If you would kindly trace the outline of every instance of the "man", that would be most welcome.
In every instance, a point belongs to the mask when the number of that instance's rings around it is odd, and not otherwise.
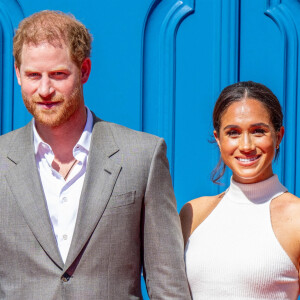
[[[134,131],[121,126],[100,120],[84,106],[83,85],[88,80],[91,68],[90,52],[91,38],[86,28],[72,17],[58,12],[44,11],[26,18],[21,22],[14,38],[15,69],[25,105],[34,118],[27,126],[0,137],[0,299],[141,299],[140,278],[142,267],[150,299],[190,299],[183,259],[183,243],[165,151],[166,147],[163,140],[151,135]]]

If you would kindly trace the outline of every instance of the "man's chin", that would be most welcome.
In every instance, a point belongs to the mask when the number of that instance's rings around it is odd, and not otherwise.
[[[70,115],[66,114],[60,114],[48,113],[45,113],[41,114],[33,114],[33,116],[36,122],[37,123],[45,127],[49,127],[53,128],[58,127],[62,125],[67,122],[70,118]]]
[[[33,114],[35,121],[45,127],[54,128],[55,128],[59,127],[65,124],[74,116],[76,111],[75,107],[69,107],[68,109],[63,112],[57,113],[48,113],[50,112],[43,113]]]
[[[65,120],[58,119],[42,118],[38,118],[34,117],[36,123],[42,125],[44,127],[55,128],[60,126],[66,122]]]

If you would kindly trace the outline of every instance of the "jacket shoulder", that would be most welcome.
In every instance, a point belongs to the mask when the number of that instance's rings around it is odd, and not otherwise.
[[[94,126],[97,127],[104,129],[114,136],[115,139],[119,141],[126,140],[127,140],[131,141],[132,139],[138,141],[136,140],[144,142],[147,141],[154,143],[157,143],[158,140],[163,140],[163,139],[155,135],[140,131],[134,130],[122,125],[111,122],[106,121],[101,119],[98,117],[92,112],[92,113],[94,120]]]
[[[131,129],[122,125],[117,124],[108,122],[106,122],[107,124],[110,128],[113,134],[117,136],[124,136],[128,138],[137,138],[142,140],[145,141],[150,140],[148,141],[156,142],[160,139],[158,136],[144,132]]]
[[[144,160],[147,159],[151,162],[152,159],[156,152],[162,153],[166,153],[166,145],[163,139],[151,134],[139,131],[134,130],[121,125],[105,121],[101,121],[94,125],[97,127],[95,134],[95,140],[97,136],[98,146],[105,150],[105,143],[112,145],[117,145],[115,146],[122,151],[116,156],[126,154],[127,159],[130,157],[137,160],[140,158]]]
[[[10,149],[10,144],[11,146],[12,141],[20,135],[22,135],[26,126],[20,128],[7,133],[0,136],[0,152],[5,153]]]
[[[164,143],[163,139],[155,135],[144,132],[131,129],[122,125],[106,121],[101,120],[97,118],[97,120],[94,125],[94,126],[98,127],[97,133],[101,131],[106,133],[107,135],[111,135],[118,146],[122,148],[123,146],[134,147],[148,147],[151,145],[156,145],[160,141]]]

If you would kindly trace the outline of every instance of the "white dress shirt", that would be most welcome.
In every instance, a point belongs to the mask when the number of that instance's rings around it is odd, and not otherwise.
[[[54,154],[50,146],[42,140],[37,131],[33,121],[34,145],[36,162],[45,196],[48,209],[54,232],[62,259],[65,263],[68,254],[74,231],[78,210],[80,197],[85,176],[92,132],[93,118],[90,111],[87,107],[87,121],[83,132],[79,140],[73,148],[73,156],[78,162],[71,170],[66,180],[56,170],[52,168],[52,163],[54,159]]]

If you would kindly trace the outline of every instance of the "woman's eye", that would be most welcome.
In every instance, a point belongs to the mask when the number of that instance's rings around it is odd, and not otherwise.
[[[254,130],[253,133],[256,134],[261,135],[265,134],[265,130],[261,128],[258,128]]]
[[[229,130],[227,133],[227,135],[231,137],[238,136],[239,134],[239,132],[235,130]]]

